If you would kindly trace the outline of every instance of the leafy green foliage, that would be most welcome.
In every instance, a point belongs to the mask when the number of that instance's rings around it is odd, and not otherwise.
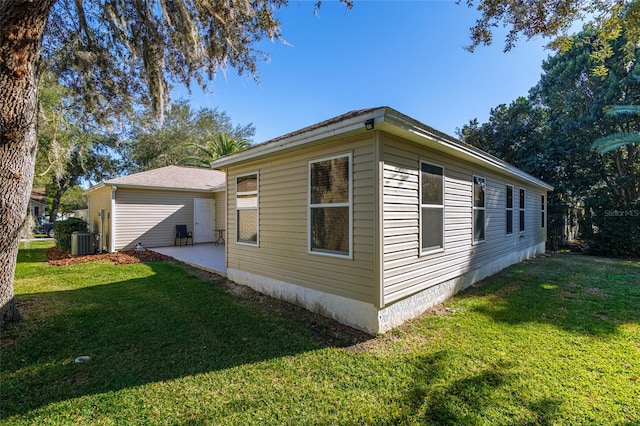
[[[77,102],[83,104],[99,122],[112,122],[113,118],[134,113],[133,105],[151,105],[157,117],[161,120],[173,85],[180,84],[189,88],[193,81],[203,87],[222,69],[231,67],[241,75],[247,74],[257,79],[257,63],[268,58],[266,53],[257,47],[262,40],[281,40],[280,23],[276,16],[278,10],[289,3],[285,0],[243,1],[236,2],[178,0],[157,2],[100,0],[89,2],[70,0],[58,0],[48,20],[48,25],[43,44],[43,58],[46,65],[77,97]],[[351,0],[341,0],[347,7],[351,7]]]
[[[594,212],[593,219],[593,223],[597,227],[597,231],[590,243],[589,252],[598,255],[604,255],[616,257],[640,257],[640,199],[628,205],[614,202],[606,197],[602,202],[592,206]]]
[[[544,148],[548,119],[547,112],[527,98],[520,97],[508,105],[502,104],[490,110],[490,117],[488,122],[480,125],[477,120],[472,120],[460,130],[460,135],[464,141],[504,160],[543,180],[553,182],[553,171],[557,158],[550,152]]]
[[[618,2],[593,0],[589,1],[575,0],[517,2],[501,0],[466,0],[467,7],[476,7],[482,14],[471,29],[471,45],[466,48],[472,52],[480,45],[488,45],[492,43],[494,29],[500,26],[511,27],[505,39],[505,51],[512,49],[518,39],[523,35],[527,40],[537,36],[552,38],[551,46],[563,53],[580,44],[591,46],[590,58],[594,61],[589,69],[591,74],[603,77],[608,74],[609,68],[607,61],[617,54],[622,54],[627,62],[634,62],[635,52],[640,41],[640,3],[633,1]],[[587,22],[585,28],[596,36],[592,39],[585,39],[569,35],[572,25],[579,21]],[[624,43],[617,52],[612,44],[624,38]]]
[[[202,167],[210,167],[210,162],[214,159],[241,151],[251,146],[251,143],[245,140],[240,139],[240,140],[233,139],[229,134],[221,133],[214,136],[213,140],[209,141],[206,145],[192,144],[188,144],[187,146],[195,151],[194,155],[185,158],[180,162],[186,165]]]
[[[619,118],[620,122],[619,126],[623,128],[623,130],[597,139],[592,145],[591,149],[601,154],[613,151],[622,147],[640,143],[640,132],[636,131],[630,131],[626,125],[633,124],[638,125],[637,120],[633,120],[632,123],[624,119],[628,116],[640,116],[640,106],[636,105],[614,105],[605,108],[606,114],[613,117]],[[634,75],[637,79],[640,76]],[[629,147],[633,150],[635,148]]]
[[[82,187],[76,185],[68,190],[61,198],[60,203],[60,211],[64,214],[69,214],[74,213],[74,211],[87,208],[87,198]]]
[[[227,149],[244,147],[248,146],[255,132],[254,124],[238,125],[234,126],[231,119],[226,112],[222,112],[217,109],[203,108],[193,111],[186,100],[180,100],[172,105],[162,122],[157,121],[151,112],[147,112],[141,116],[134,128],[129,139],[123,146],[126,151],[127,167],[130,171],[142,171],[175,164],[185,164],[209,167],[208,160]]]
[[[88,228],[88,224],[84,220],[77,218],[68,218],[70,219],[55,222],[53,229],[55,234],[56,244],[57,248],[63,251],[71,251],[71,243],[72,233],[76,231],[86,232]]]
[[[620,38],[610,43],[615,54],[606,60],[608,71],[606,77],[594,75],[590,71],[595,64],[592,54],[595,48],[586,42],[596,40],[593,32],[585,31],[575,37],[583,42],[573,44],[568,50],[550,57],[543,65],[544,72],[538,84],[531,90],[527,99],[521,98],[508,105],[501,105],[491,110],[490,121],[481,125],[474,119],[459,132],[466,142],[485,150],[511,163],[554,186],[555,190],[548,198],[548,240],[557,242],[565,233],[563,226],[568,209],[580,205],[587,206],[584,229],[590,229],[592,210],[603,204],[614,210],[629,205],[640,197],[640,157],[637,153],[637,144],[630,143],[639,127],[638,117],[633,114],[634,108],[621,102],[632,104],[640,100],[640,54],[636,51],[636,61],[629,63],[623,53],[624,39]],[[599,229],[600,238],[612,239],[603,234],[614,229],[606,227]],[[631,226],[629,238],[634,240],[637,230]],[[591,147],[601,147],[605,156],[595,152]]]
[[[67,192],[82,182],[96,183],[105,179],[114,177],[122,171],[123,164],[118,153],[119,141],[115,134],[105,133],[102,129],[87,121],[86,116],[78,106],[73,104],[71,92],[58,83],[51,73],[45,73],[41,80],[40,89],[41,102],[38,127],[38,150],[36,158],[35,183],[45,187],[50,201],[49,213],[51,222],[56,221],[58,212],[65,209],[60,203]]]
[[[604,154],[632,144],[640,144],[640,132],[626,133],[619,132],[599,138],[592,144],[591,149],[601,154]]]

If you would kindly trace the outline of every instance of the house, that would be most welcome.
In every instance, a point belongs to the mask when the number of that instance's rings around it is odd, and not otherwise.
[[[228,279],[274,297],[286,300],[371,333],[385,332],[450,297],[462,289],[510,265],[544,252],[546,236],[546,198],[551,186],[492,156],[425,125],[388,107],[353,111],[214,161],[212,167],[226,171],[226,262]]]
[[[225,177],[223,172],[209,169],[175,166],[167,166],[101,182],[87,190],[89,230],[98,236],[98,250],[111,252],[135,248],[136,244],[140,243],[147,248],[173,245],[175,240],[175,225],[186,225],[189,231],[193,231],[193,243],[214,242],[214,229],[224,229],[225,219]]]
[[[36,218],[41,217],[46,215],[46,193],[45,188],[33,188],[31,192],[30,198],[28,204],[28,210],[32,217]]]

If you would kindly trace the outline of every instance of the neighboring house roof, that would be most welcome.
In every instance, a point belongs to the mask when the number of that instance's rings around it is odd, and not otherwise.
[[[222,169],[251,160],[297,150],[307,146],[345,137],[366,133],[365,122],[373,125],[375,130],[381,130],[439,151],[462,157],[471,162],[496,170],[509,173],[523,180],[551,191],[553,187],[517,168],[479,149],[458,140],[399,112],[389,107],[379,107],[351,111],[347,113],[251,147],[247,149],[215,160],[210,163],[213,168]]]
[[[41,204],[45,204],[46,206],[46,192],[45,188],[32,188],[31,194],[30,196],[30,200]]]
[[[215,191],[224,190],[225,184],[225,173],[217,170],[170,165],[165,167],[160,168],[137,173],[104,181],[87,190],[87,192],[106,186],[158,189],[199,191]]]

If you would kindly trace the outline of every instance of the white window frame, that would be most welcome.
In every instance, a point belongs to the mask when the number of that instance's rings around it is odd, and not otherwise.
[[[309,254],[332,257],[347,259],[352,259],[353,253],[353,157],[352,153],[343,153],[332,156],[315,159],[308,161],[308,175],[307,179],[308,199],[307,209],[308,223],[308,230],[307,234],[308,250]],[[312,204],[311,175],[312,164],[333,160],[341,158],[348,158],[348,202],[341,203],[319,204]],[[312,238],[312,225],[313,227],[312,212],[312,208],[326,208],[328,207],[348,207],[348,253],[341,253],[318,249],[313,249]]]
[[[508,237],[514,234],[513,230],[514,226],[514,194],[515,196],[514,186],[506,183],[505,196],[505,232]],[[507,228],[508,224],[508,220],[509,212],[511,215],[511,231]],[[511,207],[509,207],[508,202],[508,193],[510,188],[511,190]]]
[[[519,214],[519,233],[522,234],[526,232],[526,188],[519,188],[518,208]]]
[[[259,194],[260,190],[260,178],[258,170],[257,171],[236,175],[235,178],[235,183],[236,187],[235,196],[235,240],[236,244],[254,247],[258,247],[260,238],[259,233],[260,233],[259,226],[259,214],[260,198]],[[244,210],[256,210],[256,241],[254,242],[239,239],[239,225],[240,227],[238,212]],[[256,175],[256,191],[238,191],[238,179],[244,177],[251,176]],[[238,207],[238,195],[251,195],[256,194],[256,207],[254,208]]]
[[[487,195],[487,182],[486,178],[478,175],[473,175],[472,182],[472,236],[473,244],[477,244],[482,243],[486,241],[486,231],[487,215],[486,211]],[[482,179],[484,183],[484,196],[483,200],[484,204],[482,207],[475,207],[475,183],[476,179]],[[483,239],[476,239],[476,222],[475,218],[476,214],[476,211],[483,211],[483,218],[484,216],[483,225]]]
[[[444,231],[445,225],[445,169],[444,165],[438,164],[430,161],[420,160],[419,165],[419,201],[420,205],[419,212],[419,233],[420,255],[425,255],[443,252],[445,249],[445,235]],[[432,204],[423,204],[422,197],[422,165],[424,164],[440,168],[442,171],[442,205]],[[423,212],[423,208],[440,208],[442,211],[442,247],[423,247],[423,233],[422,228],[424,224]]]

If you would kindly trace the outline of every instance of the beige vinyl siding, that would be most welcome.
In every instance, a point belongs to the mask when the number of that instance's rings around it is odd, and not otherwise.
[[[214,198],[214,194],[209,192],[160,190],[150,189],[136,189],[119,187],[116,193],[115,250],[133,249],[138,241],[146,248],[174,245],[175,236],[175,225],[186,224],[189,231],[194,231],[194,203],[193,198]]]
[[[215,223],[216,229],[223,230],[226,228],[226,222],[225,218],[226,214],[226,199],[224,191],[214,192],[213,197],[215,200]],[[203,198],[201,195],[200,198]],[[209,197],[204,197],[205,198]]]
[[[385,135],[383,149],[384,172],[383,181],[383,272],[384,286],[383,291],[385,305],[437,284],[457,277],[464,273],[482,266],[500,257],[545,240],[539,224],[540,190],[519,181],[510,181],[508,177],[467,162]],[[444,251],[420,256],[419,241],[419,173],[421,160],[444,166],[445,181],[444,212]],[[514,235],[505,236],[505,204],[507,183],[514,185],[515,191],[522,187],[526,189],[527,202],[526,209],[527,228],[525,233],[518,235],[517,230],[518,222],[514,219]],[[474,175],[484,177],[486,181],[485,200],[486,235],[484,241],[473,244],[472,223],[472,184]]]
[[[90,192],[87,196],[88,200],[88,209],[87,218],[89,231],[99,236],[101,231],[101,226],[104,226],[101,247],[97,247],[98,250],[103,251],[108,251],[110,247],[111,229],[111,186],[107,185]],[[105,216],[104,220],[98,215],[103,208],[105,211]]]
[[[264,160],[245,164],[228,170],[227,183],[229,207],[227,211],[228,234],[227,243],[227,267],[341,296],[372,303],[377,288],[373,278],[374,237],[373,230],[374,207],[373,136],[351,140],[343,140],[285,154]],[[327,256],[309,252],[308,241],[308,161],[348,153],[353,154],[353,255],[351,259]],[[259,178],[259,246],[253,247],[236,243],[235,204],[235,176],[258,171]]]

